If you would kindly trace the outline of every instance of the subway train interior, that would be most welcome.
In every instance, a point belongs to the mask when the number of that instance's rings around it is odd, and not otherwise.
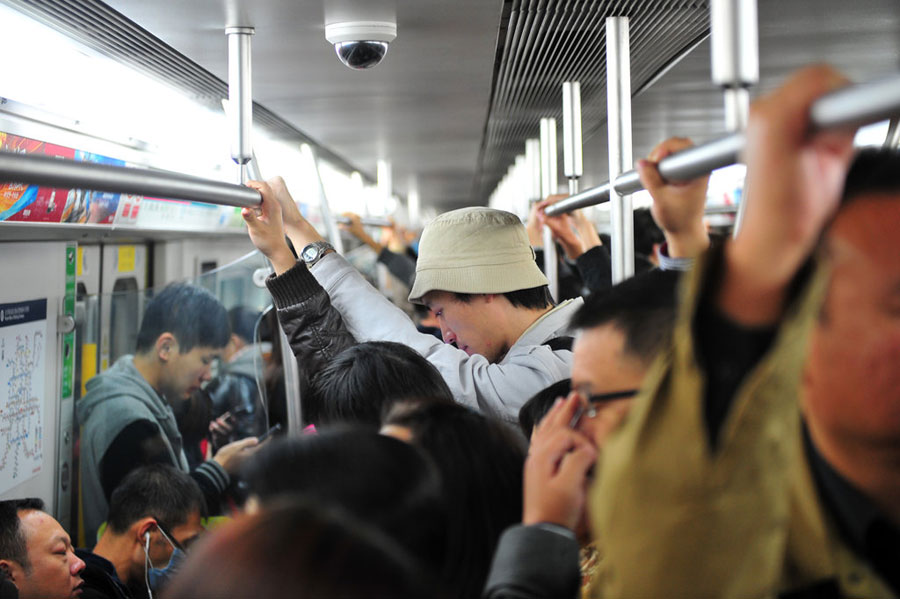
[[[893,0],[340,0],[0,0],[5,50],[0,72],[0,499],[39,497],[80,547],[86,545],[77,407],[89,381],[134,351],[144,308],[159,290],[176,281],[207,288],[227,309],[243,307],[255,314],[254,340],[263,348],[254,368],[268,427],[278,421],[289,435],[303,430],[303,402],[296,389],[298,363],[286,348],[264,280],[273,268],[251,242],[240,210],[260,201],[245,181],[282,176],[305,218],[381,291],[412,315],[406,283],[392,277],[370,248],[339,226],[344,212],[358,213],[372,238],[386,239],[388,221],[414,234],[441,213],[469,206],[487,206],[515,213],[524,223],[534,202],[553,193],[576,197],[599,233],[610,235],[613,280],[622,280],[635,270],[631,211],[651,205],[648,192],[596,191],[629,170],[661,140],[676,135],[709,144],[716,156],[692,175],[713,169],[706,202],[707,224],[727,236],[741,224],[745,169],[735,151],[716,149],[715,140],[734,140],[746,123],[748,101],[777,89],[791,72],[812,63],[831,63],[860,88],[872,82],[890,81],[892,96],[876,87],[864,105],[851,97],[820,125],[859,124],[856,146],[900,145],[898,82],[900,70],[900,4]],[[282,406],[272,406],[270,370],[281,372]],[[545,269],[555,293],[556,264]]]

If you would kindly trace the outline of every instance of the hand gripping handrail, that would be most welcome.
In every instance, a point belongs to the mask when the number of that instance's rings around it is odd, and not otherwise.
[[[811,108],[810,115],[813,131],[868,124],[900,114],[900,73],[888,77],[852,86],[830,93],[816,101]],[[660,161],[658,166],[661,176],[667,181],[686,181],[708,173],[716,169],[736,163],[745,146],[745,137],[743,133],[733,133],[728,135],[671,155]],[[637,170],[629,170],[611,181],[569,197],[546,209],[546,215],[555,216],[608,201],[611,184],[619,194],[625,195],[643,190]]]

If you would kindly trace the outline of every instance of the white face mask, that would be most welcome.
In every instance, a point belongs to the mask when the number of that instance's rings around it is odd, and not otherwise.
[[[168,564],[163,568],[154,568],[149,554],[150,540],[150,532],[145,533],[145,582],[147,586],[148,596],[152,599],[154,592],[158,594],[175,575],[186,557],[186,553],[168,536],[161,526],[157,525],[157,528],[162,535],[173,548]]]

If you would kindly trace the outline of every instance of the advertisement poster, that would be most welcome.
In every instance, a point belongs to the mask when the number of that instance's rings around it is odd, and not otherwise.
[[[13,183],[0,183],[0,221],[41,222],[60,222],[66,200],[68,190]],[[74,159],[75,150],[27,138],[0,132],[0,149],[8,152],[34,154],[42,154],[61,158]]]
[[[120,199],[120,194],[105,192],[81,190],[69,190],[63,215],[62,222],[73,223],[112,224],[115,217]],[[81,161],[120,166],[125,166],[125,161],[105,157],[97,154],[76,150],[74,154],[75,161]]]
[[[47,299],[43,299],[17,303],[0,304],[0,495],[40,472],[43,460],[44,386],[47,355]]]

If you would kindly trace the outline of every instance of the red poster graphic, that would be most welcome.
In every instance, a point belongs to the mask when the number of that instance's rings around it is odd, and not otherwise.
[[[70,190],[66,189],[42,187],[38,187],[34,200],[28,205],[8,217],[8,221],[47,222],[59,223],[62,219],[63,211],[65,207]],[[75,152],[73,149],[47,143],[43,145],[41,153],[62,159],[74,159]]]

